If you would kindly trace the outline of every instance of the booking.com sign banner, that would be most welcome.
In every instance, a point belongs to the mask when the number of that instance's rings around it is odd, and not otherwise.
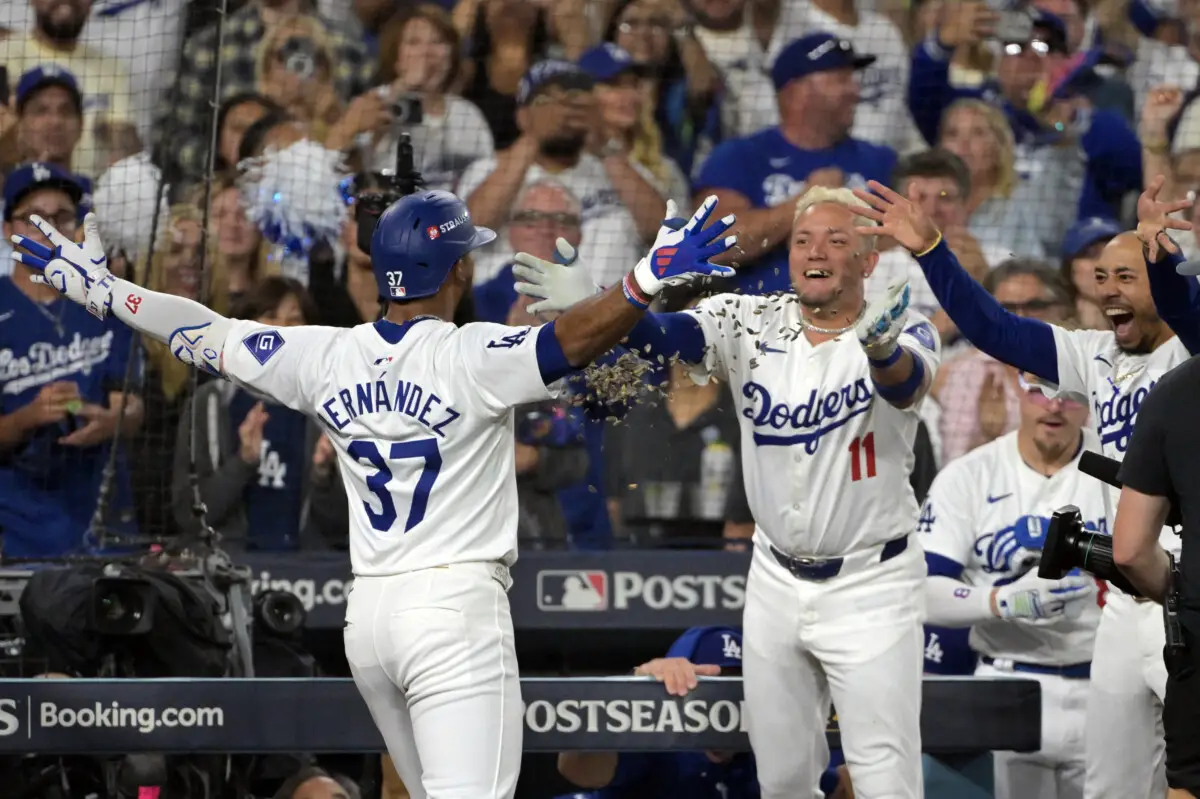
[[[701,625],[740,626],[750,555],[720,551],[612,551],[522,554],[513,570],[513,585],[509,594],[516,629],[659,629],[678,630]],[[281,590],[296,594],[308,612],[308,627],[341,628],[350,581],[347,556],[333,553],[276,555],[251,553],[238,560],[251,567],[254,591]]]
[[[339,679],[156,680],[31,680],[0,680],[0,753],[81,754],[166,753],[379,752],[384,746],[353,682]],[[652,751],[747,750],[741,678],[706,678],[684,698],[668,696],[660,683],[646,677],[521,679],[525,726],[524,751]],[[923,684],[922,741],[925,752],[1037,751],[1041,737],[1041,685],[1035,680],[1003,678],[965,679],[928,677]],[[840,745],[836,729],[829,729],[831,747]]]

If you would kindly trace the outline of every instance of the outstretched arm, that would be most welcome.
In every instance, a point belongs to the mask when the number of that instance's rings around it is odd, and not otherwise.
[[[30,219],[55,247],[51,248],[19,234],[12,237],[13,244],[25,252],[14,251],[13,259],[43,273],[39,278],[101,319],[111,314],[135,330],[166,344],[175,358],[215,375],[222,375],[222,351],[232,325],[232,321],[194,301],[172,295],[151,291],[114,276],[109,272],[103,246],[99,238],[95,214],[89,214],[84,221],[85,237],[83,245],[77,245],[36,215]]]
[[[529,306],[530,313],[565,310],[552,324],[565,361],[573,368],[588,364],[630,335],[630,347],[641,350],[647,344],[663,353],[674,345],[653,333],[661,327],[665,336],[666,324],[654,324],[654,320],[675,314],[654,317],[647,323],[643,318],[653,298],[666,286],[688,282],[698,276],[729,276],[734,270],[708,262],[736,244],[736,236],[724,236],[736,219],[731,215],[705,227],[718,202],[710,196],[684,226],[677,225],[674,202],[668,201],[666,218],[652,249],[619,284],[597,294],[586,272],[573,265],[576,251],[560,238],[555,264],[520,252],[512,271],[519,280],[515,290],[542,300]],[[687,349],[689,355],[698,335],[702,356],[703,338],[696,323],[671,322],[672,326],[691,331],[676,343],[676,351]],[[640,335],[630,334],[640,320]]]
[[[891,236],[913,253],[938,301],[965,337],[979,349],[995,358],[1057,385],[1059,381],[1057,348],[1053,328],[1042,321],[1017,316],[1004,310],[996,300],[964,270],[929,218],[910,200],[877,182],[872,181],[868,184],[873,193],[855,190],[855,195],[868,204],[868,208],[854,207],[854,212],[879,224],[860,228],[862,234]]]

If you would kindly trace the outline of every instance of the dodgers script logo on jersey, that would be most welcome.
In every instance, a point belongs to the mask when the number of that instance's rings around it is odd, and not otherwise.
[[[89,374],[93,368],[102,365],[109,357],[114,335],[111,330],[99,336],[85,337],[77,332],[68,344],[56,345],[45,342],[34,342],[29,345],[24,355],[19,355],[11,348],[0,349],[0,380],[4,385],[4,394],[19,394],[30,388],[46,384],[73,374]]]
[[[783,402],[776,403],[766,387],[754,381],[747,381],[742,388],[742,393],[751,403],[742,412],[757,428],[765,427],[781,430],[807,431],[788,435],[775,435],[755,430],[754,443],[761,446],[786,446],[803,443],[807,455],[816,454],[821,438],[847,423],[853,418],[870,410],[872,400],[874,395],[866,378],[859,378],[853,383],[830,391],[821,396],[818,389],[812,389],[805,401],[793,407]]]
[[[1127,451],[1138,411],[1145,398],[1158,381],[1153,379],[1147,385],[1140,385],[1129,393],[1123,393],[1117,382],[1108,377],[1107,382],[1112,391],[1106,395],[1097,392],[1094,397],[1094,409],[1097,421],[1097,430],[1103,446],[1111,445],[1119,452],[1123,453]],[[1096,360],[1107,363],[1104,359],[1098,356]]]
[[[604,571],[580,570],[543,570],[537,574],[537,602],[539,610],[548,611],[606,611],[609,605],[608,576]]]

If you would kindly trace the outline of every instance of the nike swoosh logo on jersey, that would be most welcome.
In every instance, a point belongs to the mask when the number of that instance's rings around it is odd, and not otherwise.
[[[788,156],[783,158],[775,158],[769,159],[769,163],[772,168],[781,168],[787,165],[790,159]]]
[[[6,321],[14,315],[15,311],[8,311],[0,315],[0,322]]]
[[[785,353],[787,350],[771,347],[765,343],[760,342],[758,346],[759,350],[764,353]]]
[[[993,496],[989,495],[987,499],[988,504],[993,504],[1009,497],[1013,494],[1010,492],[1005,494],[997,496]]]

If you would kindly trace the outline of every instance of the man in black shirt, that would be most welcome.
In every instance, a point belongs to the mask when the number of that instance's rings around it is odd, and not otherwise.
[[[1200,796],[1200,543],[1188,544],[1189,538],[1200,532],[1200,428],[1193,411],[1200,394],[1200,358],[1192,358],[1163,376],[1141,404],[1130,444],[1119,472],[1122,490],[1113,531],[1114,561],[1144,595],[1159,602],[1165,601],[1171,588],[1171,559],[1158,541],[1169,510],[1175,504],[1182,513],[1183,540],[1177,584],[1183,651],[1166,653],[1168,676],[1163,713],[1166,747],[1169,799]]]

